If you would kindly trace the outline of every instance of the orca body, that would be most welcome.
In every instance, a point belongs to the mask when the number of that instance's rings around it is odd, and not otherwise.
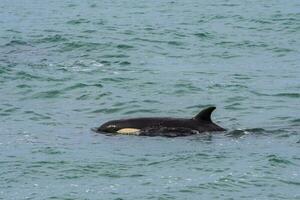
[[[205,132],[225,131],[225,129],[213,123],[211,119],[211,114],[215,109],[215,107],[210,107],[203,110],[198,114],[194,117],[189,119],[183,118],[156,117],[134,118],[109,121],[103,124],[95,130],[96,132],[114,134],[138,135],[141,136],[159,136],[170,137],[187,136]]]

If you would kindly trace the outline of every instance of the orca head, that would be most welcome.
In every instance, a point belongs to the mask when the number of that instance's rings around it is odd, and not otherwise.
[[[97,130],[98,132],[102,132],[113,133],[118,131],[119,129],[120,128],[116,125],[118,124],[114,122],[116,121],[111,121],[107,122],[101,125]]]

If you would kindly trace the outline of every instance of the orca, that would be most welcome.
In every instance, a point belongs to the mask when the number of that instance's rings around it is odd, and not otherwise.
[[[182,136],[187,136],[205,132],[225,131],[225,129],[219,126],[212,122],[211,117],[212,112],[217,108],[215,107],[209,107],[199,112],[194,118],[182,118],[160,117],[155,117],[133,118],[109,121],[103,124],[98,128],[94,129],[97,133],[112,134],[123,134],[127,135],[150,136],[177,137]]]

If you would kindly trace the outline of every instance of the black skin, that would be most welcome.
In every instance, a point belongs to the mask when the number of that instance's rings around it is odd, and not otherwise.
[[[217,125],[212,122],[210,117],[212,112],[216,107],[209,107],[209,108],[202,110],[198,115],[193,118],[189,119],[181,118],[158,118],[154,117],[140,118],[136,118],[116,120],[110,121],[103,124],[96,130],[97,132],[108,133],[117,133],[118,130],[125,128],[129,128],[140,129],[140,135],[145,136],[160,136],[171,137],[186,136],[204,132],[226,131],[225,129]]]

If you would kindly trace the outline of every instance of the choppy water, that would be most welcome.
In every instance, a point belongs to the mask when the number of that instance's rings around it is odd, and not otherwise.
[[[300,4],[298,0],[282,1],[278,0],[264,1],[133,1],[129,0],[113,1],[1,0],[0,5],[0,199],[246,199],[300,199],[300,133],[300,65]],[[127,136],[110,137],[94,133],[90,129],[108,120],[131,116],[166,116],[191,117],[208,105],[215,105],[214,121],[230,130],[222,134],[209,134],[180,138],[154,138]]]

